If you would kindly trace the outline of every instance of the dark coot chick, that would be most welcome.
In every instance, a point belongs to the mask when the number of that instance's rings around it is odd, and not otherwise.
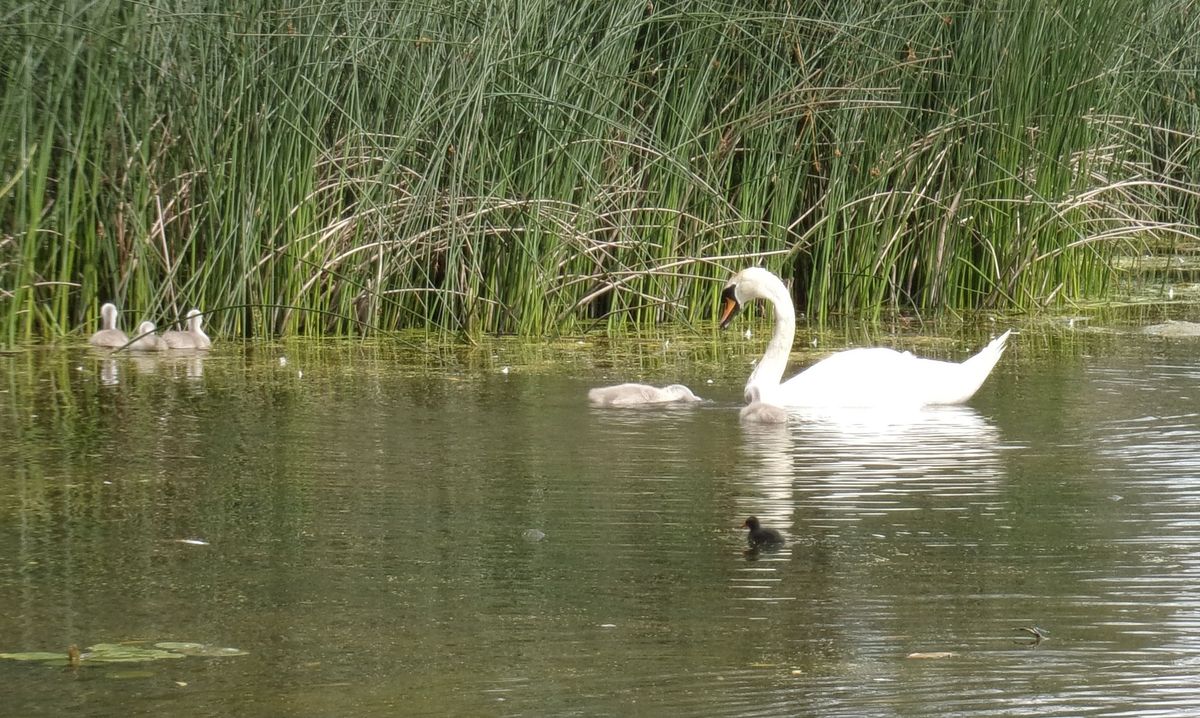
[[[748,540],[750,548],[764,548],[779,547],[784,543],[784,539],[778,531],[771,529],[762,527],[757,517],[751,516],[744,521],[743,528],[749,529]]]

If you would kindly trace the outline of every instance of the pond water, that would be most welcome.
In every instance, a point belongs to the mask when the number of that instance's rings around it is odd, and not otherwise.
[[[971,405],[904,416],[846,415],[807,417],[783,426],[739,426],[741,384],[760,342],[732,334],[686,347],[655,340],[628,344],[565,340],[546,350],[504,346],[424,349],[355,344],[221,344],[209,357],[111,358],[83,349],[34,350],[0,359],[0,653],[85,649],[79,667],[0,659],[4,712],[11,715],[348,716],[445,715],[1180,716],[1200,711],[1200,339],[1111,331],[1024,329]],[[630,380],[687,383],[709,402],[672,408],[598,410],[583,400],[588,387]],[[196,642],[246,653],[127,663],[93,662],[86,647],[108,643],[151,647],[158,642]],[[743,520],[753,514],[788,538],[780,551],[747,554]],[[987,339],[983,332],[958,341],[879,340],[959,359]]]

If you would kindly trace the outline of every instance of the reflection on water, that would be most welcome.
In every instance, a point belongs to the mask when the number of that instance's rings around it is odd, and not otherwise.
[[[964,479],[969,476],[967,490],[977,493],[995,483],[1002,473],[998,455],[1000,437],[994,425],[969,407],[932,407],[900,414],[854,410],[796,414],[789,425],[745,425],[743,450],[749,460],[757,462],[757,477],[767,495],[791,502],[794,479],[805,475],[813,477],[814,486],[824,484],[833,490],[812,495],[809,500],[850,502],[847,508],[863,508],[853,502],[860,499],[866,502],[885,494],[932,490],[944,493],[963,488]]]
[[[85,359],[99,364],[99,382],[105,386],[116,386],[120,384],[123,376],[131,371],[142,375],[155,374],[162,370],[189,380],[198,380],[203,378],[206,352],[175,350],[168,354],[115,353],[105,350],[92,349]]]
[[[970,407],[934,408],[897,416],[858,411],[798,416],[782,426],[738,422],[742,366],[645,378],[704,387],[705,403],[634,409],[590,408],[585,389],[613,379],[579,364],[537,375],[504,355],[477,365],[460,356],[415,357],[384,348],[226,347],[209,355],[142,357],[47,351],[0,362],[0,561],[0,651],[61,650],[73,643],[191,641],[248,650],[240,658],[164,661],[129,672],[86,664],[77,671],[0,660],[6,706],[14,715],[121,714],[374,716],[409,715],[1190,715],[1200,710],[1195,675],[1200,662],[1200,410],[1200,362],[1189,347],[1135,334],[1122,339],[1071,337],[1071,350],[1031,358],[1016,344]],[[743,523],[752,514],[786,537],[781,550],[748,553]],[[1035,646],[1021,628],[1037,625],[1050,637]],[[949,655],[936,661],[906,658],[913,653]]]
[[[856,521],[891,511],[910,511],[914,497],[926,492],[945,497],[961,495],[976,501],[999,490],[1003,471],[999,453],[999,433],[991,423],[970,407],[929,407],[924,409],[877,411],[858,409],[829,409],[795,412],[787,425],[743,424],[743,454],[756,491],[744,500],[743,512],[760,516],[773,525],[792,525],[794,512],[808,507],[819,510],[826,522]]]

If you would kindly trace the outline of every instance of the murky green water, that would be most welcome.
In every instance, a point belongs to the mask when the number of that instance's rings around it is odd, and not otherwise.
[[[822,416],[783,427],[739,427],[740,387],[753,351],[736,334],[687,348],[646,341],[618,360],[604,346],[563,341],[550,350],[494,347],[424,353],[364,346],[221,346],[208,357],[112,361],[86,350],[34,351],[0,359],[0,651],[63,651],[71,644],[184,641],[239,648],[249,655],[62,667],[0,659],[5,713],[26,716],[766,715],[863,716],[970,715],[1194,715],[1200,702],[1200,341],[1115,332],[1025,330],[970,406],[905,417]],[[640,379],[687,383],[712,402],[690,407],[634,410],[591,409],[583,399],[588,386]],[[780,552],[746,555],[742,521],[752,513],[785,533],[790,543]],[[983,335],[964,342],[914,342],[940,355],[962,357]],[[1050,634],[1036,647],[1019,628],[1035,624]],[[953,652],[942,659],[909,658],[917,652]]]

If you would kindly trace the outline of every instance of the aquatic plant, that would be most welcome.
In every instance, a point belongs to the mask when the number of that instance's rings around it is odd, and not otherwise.
[[[134,663],[170,659],[179,659],[189,656],[212,657],[227,657],[247,655],[244,650],[189,642],[159,642],[150,647],[144,646],[145,640],[127,643],[99,643],[88,647],[81,652],[74,644],[64,653],[42,651],[0,653],[0,659],[40,662],[56,666],[79,666],[85,664]]]
[[[250,0],[235,8],[186,13],[170,2],[68,1],[60,3],[19,2],[7,12],[0,44],[0,126],[8,128],[0,150],[0,334],[7,343],[72,332],[90,323],[104,300],[166,327],[199,305],[216,335],[315,334],[403,328],[538,334],[602,322],[608,327],[708,318],[729,270],[760,262],[794,281],[795,298],[811,316],[902,308],[1032,307],[1106,291],[1112,254],[1197,243],[1200,190],[1197,88],[1199,14],[1184,0],[1079,3],[1020,0],[824,4],[626,1],[449,3],[311,0],[290,5]]]

